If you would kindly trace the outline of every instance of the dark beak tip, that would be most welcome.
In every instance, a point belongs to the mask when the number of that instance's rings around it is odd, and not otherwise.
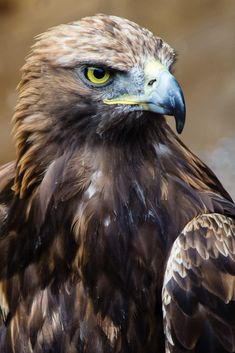
[[[177,133],[181,134],[184,128],[186,117],[186,109],[185,102],[182,90],[181,91],[181,87],[180,90],[180,98],[177,103],[174,115],[176,124],[176,127]]]
[[[183,130],[184,126],[184,124],[180,124],[176,123],[176,129],[178,134],[181,134]]]
[[[173,116],[175,116],[176,127],[177,133],[181,134],[184,128],[186,115],[185,106],[184,109]]]

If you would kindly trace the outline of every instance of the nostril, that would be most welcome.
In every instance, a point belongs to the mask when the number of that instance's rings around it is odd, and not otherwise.
[[[156,79],[153,79],[148,82],[148,86],[152,86],[154,83],[155,81],[156,83]]]

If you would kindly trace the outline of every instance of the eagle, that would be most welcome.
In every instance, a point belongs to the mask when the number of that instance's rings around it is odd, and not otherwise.
[[[108,15],[100,14],[70,23],[57,26],[38,36],[22,70],[22,76],[18,89],[18,99],[13,120],[13,130],[16,148],[16,160],[1,167],[0,172],[0,353],[9,353],[218,353],[235,352],[235,205],[212,171],[183,144],[167,123],[165,115],[174,116],[178,134],[183,130],[186,112],[183,92],[173,73],[176,56],[175,52],[166,42],[149,31],[126,19]]]

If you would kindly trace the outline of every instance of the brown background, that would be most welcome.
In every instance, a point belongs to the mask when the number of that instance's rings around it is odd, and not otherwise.
[[[235,102],[235,0],[85,0],[0,0],[0,147],[0,162],[2,163],[14,158],[14,149],[10,133],[11,127],[10,122],[13,112],[16,99],[15,88],[20,78],[19,69],[24,64],[24,58],[33,42],[33,37],[49,27],[81,18],[81,17],[101,12],[126,17],[148,28],[158,35],[162,37],[178,51],[179,59],[176,68],[176,75],[184,91],[187,107],[187,123],[182,138],[187,145],[202,156],[213,168],[223,181],[228,189],[235,197],[235,118],[234,114]]]

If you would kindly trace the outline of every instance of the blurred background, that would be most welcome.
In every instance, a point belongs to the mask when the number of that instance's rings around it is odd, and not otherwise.
[[[233,197],[235,197],[235,44],[235,0],[105,0],[0,0],[0,147],[0,162],[4,163],[14,158],[14,148],[11,135],[11,118],[13,114],[16,98],[15,88],[20,78],[19,70],[33,42],[33,37],[50,27],[58,24],[76,20],[84,16],[91,15],[101,12],[126,17],[149,29],[160,36],[176,49],[179,55],[175,73],[184,91],[187,107],[187,122],[182,137],[183,141],[197,154],[212,167]]]

